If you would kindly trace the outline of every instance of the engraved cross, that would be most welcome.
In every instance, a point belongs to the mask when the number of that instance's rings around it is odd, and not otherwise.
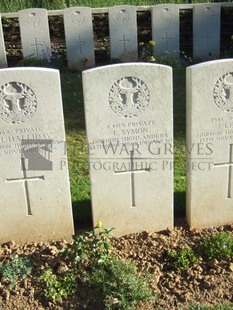
[[[43,44],[39,44],[37,41],[37,38],[34,39],[35,42],[36,43],[29,46],[34,47],[34,51],[36,52],[36,58],[39,58],[39,55],[38,46],[43,46]]]
[[[24,186],[24,190],[26,203],[26,207],[27,211],[26,210],[27,215],[32,215],[29,193],[28,182],[33,181],[35,181],[44,180],[44,176],[28,177],[27,178],[26,171],[25,162],[25,158],[21,158],[21,162],[23,174],[23,178],[19,178],[5,179],[6,183],[14,183],[23,182]]]
[[[115,171],[113,172],[117,175],[126,174],[130,174],[131,192],[131,205],[132,207],[136,207],[135,196],[135,173],[140,173],[149,172],[150,174],[150,168],[140,169],[134,169],[134,162],[133,151],[130,151],[130,170],[119,171]]]
[[[168,37],[167,31],[166,34],[165,38],[160,38],[161,40],[165,40],[166,48],[166,52],[168,49],[168,40],[171,40],[173,38]]]
[[[230,144],[229,147],[229,161],[224,163],[215,163],[214,166],[216,167],[220,167],[220,168],[224,167],[228,167],[228,171],[227,188],[227,198],[232,198],[231,187],[232,189],[232,175],[233,157],[233,144]]]
[[[130,42],[131,41],[125,38],[125,34],[123,34],[123,36],[121,40],[118,41],[123,42],[124,46],[124,52],[126,52],[127,51],[126,46],[126,42]]]
[[[76,42],[74,43],[79,45],[79,51],[81,55],[82,53],[82,44],[85,44],[86,42],[81,40],[81,36],[79,36],[78,42]]]

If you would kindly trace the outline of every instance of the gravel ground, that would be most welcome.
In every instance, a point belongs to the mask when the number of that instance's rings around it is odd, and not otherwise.
[[[169,265],[167,259],[164,254],[164,249],[177,249],[181,247],[185,244],[191,246],[199,256],[202,250],[199,241],[203,236],[207,236],[215,232],[225,231],[230,233],[233,237],[233,225],[229,225],[216,228],[206,229],[189,229],[185,224],[183,220],[173,230],[169,230],[158,232],[145,232],[138,234],[129,235],[119,238],[112,238],[113,252],[119,257],[133,260],[137,265],[139,274],[146,271],[150,273],[152,277],[151,286],[158,296],[154,305],[148,304],[139,305],[138,309],[148,310],[151,309],[188,309],[188,305],[195,303],[207,304],[230,303],[233,310],[233,259],[219,261],[215,259],[209,260],[203,258],[199,263],[185,270],[177,271]],[[59,302],[50,302],[46,301],[43,295],[43,288],[38,284],[37,280],[44,268],[50,267],[59,274],[67,269],[64,261],[57,255],[61,249],[69,245],[66,241],[17,245],[13,241],[0,245],[0,262],[7,261],[12,254],[24,255],[28,257],[33,264],[32,274],[26,279],[22,281],[12,290],[9,289],[6,282],[0,278],[0,309],[87,309],[89,310],[94,309],[99,310],[103,309],[102,305],[98,303],[94,294],[88,287],[84,287],[79,290],[75,297]]]

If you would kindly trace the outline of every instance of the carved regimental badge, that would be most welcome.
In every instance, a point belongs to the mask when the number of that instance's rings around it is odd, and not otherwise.
[[[80,11],[76,11],[72,13],[71,18],[72,22],[75,24],[81,25],[85,20],[84,14]]]
[[[115,82],[112,86],[109,92],[108,98],[110,106],[115,113],[120,116],[125,117],[135,117],[141,114],[147,107],[149,103],[150,96],[149,91],[145,83],[141,80],[137,78],[133,77],[125,77]]]
[[[119,24],[125,24],[129,21],[130,17],[129,13],[127,13],[129,12],[125,10],[121,10],[117,12],[116,16],[116,20],[117,20]]]
[[[220,110],[227,112],[233,112],[233,72],[224,75],[217,81],[213,90],[213,95],[215,103]]]
[[[23,123],[32,117],[36,111],[37,107],[37,102],[36,97],[33,91],[26,85],[22,83],[16,82],[10,82],[5,84],[0,87],[0,118],[8,123],[15,124],[19,124]]]
[[[34,12],[30,13],[28,17],[27,18],[27,22],[28,24],[33,26],[34,27],[38,26],[40,24],[40,20],[37,13],[32,13]]]
[[[170,18],[171,20],[172,14],[172,13],[170,9],[169,8],[165,8],[162,10],[162,14],[164,18],[169,20]]]

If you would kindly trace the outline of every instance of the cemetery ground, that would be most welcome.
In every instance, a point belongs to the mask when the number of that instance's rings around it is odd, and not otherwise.
[[[73,243],[62,240],[57,242],[16,245],[13,240],[0,246],[0,309],[145,309],[188,309],[192,310],[203,309],[233,309],[233,225],[206,229],[189,229],[184,221],[185,211],[185,176],[186,172],[185,155],[186,150],[185,141],[185,68],[174,68],[174,129],[175,143],[174,147],[175,169],[175,194],[174,198],[175,212],[175,229],[158,232],[146,232],[115,238],[114,231],[98,222],[94,231],[92,230],[90,192],[88,169],[87,152],[81,78],[81,73],[61,71],[61,80],[66,131],[73,210],[76,232]],[[114,236],[109,239],[111,232]]]

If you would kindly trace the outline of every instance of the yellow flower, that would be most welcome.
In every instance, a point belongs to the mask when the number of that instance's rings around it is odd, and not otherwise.
[[[102,226],[102,222],[98,220],[96,223],[96,228],[101,228]]]
[[[151,56],[149,60],[151,62],[155,62],[156,60],[154,56]]]
[[[155,46],[155,41],[151,40],[149,42],[150,47],[151,46]]]

